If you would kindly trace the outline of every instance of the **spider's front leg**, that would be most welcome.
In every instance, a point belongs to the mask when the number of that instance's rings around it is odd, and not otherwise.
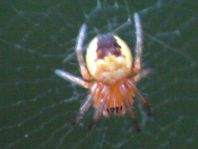
[[[106,102],[108,99],[109,98],[107,94],[105,94],[109,92],[109,91],[108,87],[104,87],[100,92],[99,96],[97,98],[101,99],[100,100],[98,107],[95,109],[95,112],[93,116],[93,120],[91,124],[89,125],[89,129],[91,129],[95,127],[99,121],[103,113],[105,106]]]
[[[83,120],[84,115],[90,107],[91,106],[93,101],[93,98],[90,94],[84,103],[81,107],[79,112],[76,117],[73,123],[74,124],[78,124],[79,123],[82,118]]]
[[[125,86],[123,84],[120,88],[120,92],[121,91],[123,96],[125,100],[124,101],[124,106],[126,109],[126,110],[129,114],[135,126],[136,131],[139,132],[141,130],[138,122],[136,117],[136,113],[133,107],[132,108],[131,110],[131,104],[128,102],[132,99],[129,99],[132,97],[127,96],[127,90]]]
[[[79,122],[84,116],[84,115],[88,110],[92,104],[94,99],[95,99],[95,97],[97,94],[99,87],[97,83],[96,83],[92,86],[90,94],[88,96],[87,101],[86,99],[84,103],[80,108],[80,110],[74,122],[74,124],[80,123]]]
[[[66,80],[81,86],[85,88],[90,88],[91,90],[91,92],[87,99],[81,107],[79,113],[76,117],[73,123],[74,124],[80,123],[79,122],[83,117],[86,112],[90,107],[92,104],[94,93],[95,93],[97,88],[97,84],[92,84],[94,83],[87,82],[81,79],[70,74],[69,73],[59,69],[56,69],[55,72],[56,75],[64,79],[65,80]]]
[[[139,98],[137,98],[141,101],[140,102],[147,111],[147,113],[149,116],[153,114],[151,113],[153,113],[149,103],[148,102],[144,97],[139,90],[134,84],[135,83],[130,83],[131,86],[135,94],[138,95]]]

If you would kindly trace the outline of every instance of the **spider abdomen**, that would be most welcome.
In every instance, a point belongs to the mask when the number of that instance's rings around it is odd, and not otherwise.
[[[117,35],[111,34],[104,34],[96,37],[91,41],[87,49],[86,58],[86,60],[87,68],[90,74],[95,80],[105,82],[103,83],[113,84],[117,81],[128,76],[130,74],[132,65],[132,55],[130,49],[126,43],[119,37]]]

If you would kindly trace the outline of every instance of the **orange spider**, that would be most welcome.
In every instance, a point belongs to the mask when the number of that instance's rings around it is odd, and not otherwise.
[[[150,115],[151,110],[149,105],[135,85],[140,79],[146,76],[149,72],[149,70],[145,70],[140,72],[141,68],[141,60],[143,41],[141,24],[139,16],[136,12],[134,16],[136,38],[135,55],[134,62],[132,56],[132,55],[128,46],[121,38],[116,35],[112,33],[104,34],[96,36],[90,43],[87,49],[86,54],[86,64],[83,55],[83,45],[85,38],[87,29],[87,25],[83,24],[80,30],[76,46],[76,52],[78,60],[80,66],[81,74],[84,80],[59,69],[55,70],[55,73],[59,76],[64,79],[72,82],[91,90],[85,103],[81,106],[80,111],[75,120],[75,123],[79,123],[79,122],[83,117],[85,113],[90,107],[92,104],[95,109],[94,117],[93,115],[94,120],[91,127],[95,127],[101,116],[108,117],[113,114],[114,115],[124,115],[128,112],[134,122],[136,130],[140,130],[140,128],[136,118],[136,114],[133,107],[134,101],[134,96],[138,94],[140,101],[147,110]]]

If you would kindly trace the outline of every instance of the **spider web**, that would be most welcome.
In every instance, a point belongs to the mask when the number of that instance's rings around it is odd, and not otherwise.
[[[0,27],[0,77],[1,81],[0,86],[0,148],[3,149],[49,149],[53,148],[57,149],[68,148],[76,149],[85,148],[93,148],[97,149],[102,148],[139,148],[143,149],[152,148],[198,148],[197,140],[198,122],[197,114],[198,104],[198,77],[197,27],[198,25],[196,1],[191,0],[171,1],[165,0],[137,1],[113,1],[77,2],[62,0],[56,2],[50,1],[25,1],[1,1],[0,18],[1,22]],[[74,50],[76,39],[80,25],[85,22],[90,26],[86,43],[97,34],[105,32],[114,31],[128,43],[133,48],[135,41],[133,18],[133,12],[138,12],[141,18],[144,34],[143,65],[143,69],[147,68],[151,68],[152,72],[149,76],[138,83],[138,87],[150,103],[154,111],[154,115],[150,118],[146,116],[141,106],[137,102],[136,107],[138,119],[142,128],[141,133],[136,133],[131,120],[128,116],[122,117],[113,117],[109,119],[102,119],[94,130],[88,130],[87,127],[92,119],[93,109],[89,110],[78,127],[71,125],[71,121],[79,110],[80,106],[86,98],[88,91],[68,82],[64,82],[54,74],[54,69],[58,68],[62,68],[75,75],[80,76]]]

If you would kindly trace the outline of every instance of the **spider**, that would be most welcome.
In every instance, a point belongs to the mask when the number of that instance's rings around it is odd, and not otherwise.
[[[140,127],[137,120],[135,110],[133,106],[134,104],[134,98],[136,94],[139,98],[140,102],[147,111],[147,114],[150,115],[151,111],[149,104],[142,95],[136,86],[136,84],[139,80],[147,75],[150,71],[149,69],[141,71],[141,59],[143,43],[143,36],[141,24],[140,19],[138,13],[134,13],[134,18],[136,38],[135,53],[134,60],[127,44],[119,37],[113,33],[101,34],[92,39],[88,46],[86,53],[86,57],[84,60],[83,51],[83,46],[86,35],[87,29],[87,25],[83,24],[80,29],[76,45],[76,53],[80,68],[81,76],[82,74],[83,79],[82,79],[60,69],[55,69],[55,74],[64,79],[81,86],[90,90],[90,92],[87,98],[84,103],[80,108],[79,112],[75,119],[75,123],[78,124],[92,104],[95,109],[95,112],[93,116],[93,121],[90,126],[91,128],[95,127],[101,116],[108,117],[112,115],[122,115],[129,114],[133,121],[135,126],[136,130],[140,131]]]

